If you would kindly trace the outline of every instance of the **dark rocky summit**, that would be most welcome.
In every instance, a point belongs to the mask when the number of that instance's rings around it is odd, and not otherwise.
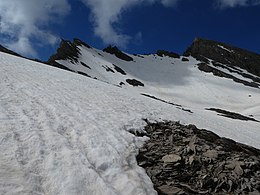
[[[57,53],[51,56],[48,61],[52,66],[54,62],[55,64],[55,60],[69,60],[73,63],[77,63],[80,54],[80,50],[77,46],[78,41],[71,42],[67,40],[63,40],[62,38],[62,40],[58,49],[57,48]]]
[[[192,45],[188,48],[184,54],[186,56],[190,56],[190,55],[197,59],[207,63],[207,58],[220,63],[229,65],[230,66],[236,66],[246,70],[250,73],[256,75],[256,76],[260,76],[260,55],[237,47],[231,46],[227,44],[215,41],[197,38],[193,41]]]
[[[78,39],[74,39],[73,42],[67,40],[63,40],[62,38],[59,48],[57,50],[56,54],[52,55],[49,59],[47,63],[47,64],[60,68],[67,70],[71,70],[64,66],[56,62],[56,60],[70,60],[70,62],[74,64],[79,62],[79,60],[80,50],[78,46],[83,46],[88,48],[92,48],[89,45]],[[83,66],[85,65],[81,63]]]
[[[155,189],[157,190],[159,195],[188,194],[205,194],[222,195],[226,194],[233,195],[246,194],[253,195],[260,194],[260,150],[254,148],[243,144],[238,143],[230,139],[220,137],[212,132],[207,130],[202,130],[198,129],[193,125],[184,126],[177,122],[165,121],[167,122],[151,123],[148,120],[145,128],[146,134],[150,139],[140,150],[137,158],[138,164],[144,168],[154,184]]]
[[[133,61],[133,58],[129,56],[121,51],[115,46],[113,48],[111,45],[107,47],[108,48],[103,49],[103,51],[114,55],[120,59],[124,60],[125,61]]]

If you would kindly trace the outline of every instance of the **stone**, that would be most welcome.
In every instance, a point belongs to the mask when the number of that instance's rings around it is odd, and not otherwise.
[[[218,151],[214,150],[207,150],[207,151],[203,153],[203,156],[207,157],[211,159],[216,159],[218,156]]]
[[[159,187],[158,188],[159,192],[164,195],[172,195],[181,194],[183,193],[182,189],[172,186],[164,185]]]
[[[174,154],[168,154],[170,155],[166,155],[162,157],[163,162],[166,163],[175,163],[181,160],[181,156]]]
[[[238,177],[242,176],[243,172],[243,170],[238,162],[236,162],[236,166],[235,167],[234,172]]]

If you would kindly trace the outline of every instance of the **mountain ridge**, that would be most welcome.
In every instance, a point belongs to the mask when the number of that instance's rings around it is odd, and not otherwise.
[[[241,49],[224,43],[200,38],[196,38],[184,53],[182,56],[174,52],[163,50],[158,50],[153,54],[145,54],[147,55],[138,54],[132,55],[121,51],[115,46],[109,46],[101,51],[92,47],[78,39],[74,39],[74,42],[62,40],[60,46],[57,50],[57,53],[51,56],[48,63],[54,66],[75,72],[97,79],[99,79],[98,75],[91,76],[93,73],[89,65],[94,59],[90,56],[95,56],[97,58],[110,64],[110,55],[114,55],[116,58],[120,59],[120,63],[124,61],[131,63],[143,63],[139,60],[135,60],[136,57],[141,58],[144,60],[150,56],[154,56],[156,58],[165,58],[180,59],[184,62],[189,62],[188,55],[194,58],[200,63],[197,63],[199,70],[203,71],[207,73],[211,73],[216,76],[230,79],[237,83],[256,88],[260,88],[260,55],[256,54],[256,53]],[[118,67],[123,70],[125,69],[113,63],[110,65],[103,65],[107,71],[114,72],[113,68]],[[127,81],[125,80],[112,84],[121,85]],[[92,54],[81,54],[88,50]],[[133,79],[138,80],[138,78],[127,78],[128,80]],[[81,66],[89,67],[87,69],[81,67]],[[89,56],[86,58],[83,56],[85,55]],[[85,58],[83,61],[79,58]],[[92,69],[96,69],[93,66]],[[104,81],[108,82],[110,81],[106,80]]]

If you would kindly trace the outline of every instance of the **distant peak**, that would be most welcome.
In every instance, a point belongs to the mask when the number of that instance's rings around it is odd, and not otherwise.
[[[74,38],[74,42],[73,43],[79,46],[84,46],[88,48],[91,48],[91,46],[90,46],[84,42],[77,38]]]
[[[216,41],[200,38],[195,38],[190,47],[185,51],[183,55],[186,56],[191,56],[199,60],[204,62],[208,62],[208,58],[216,62],[229,65],[232,66],[237,66],[248,71],[249,72],[255,75],[260,76],[260,55],[253,52],[248,51],[222,42]]]

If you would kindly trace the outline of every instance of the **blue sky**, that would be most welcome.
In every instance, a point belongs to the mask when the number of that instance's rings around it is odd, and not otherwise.
[[[130,53],[152,53],[159,49],[164,49],[181,53],[189,46],[195,37],[199,37],[221,41],[243,48],[260,53],[260,0],[7,0],[0,0],[0,44],[28,57],[39,58],[46,61],[50,55],[54,53],[59,44],[60,38],[68,39],[79,38],[94,47],[102,49],[109,44],[117,45],[123,50]]]

